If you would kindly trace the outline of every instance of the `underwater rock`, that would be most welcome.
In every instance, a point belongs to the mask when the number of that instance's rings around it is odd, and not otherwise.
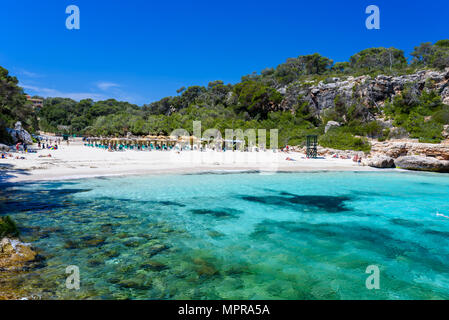
[[[176,231],[176,230],[169,228],[164,228],[160,231],[163,233],[172,233]]]
[[[215,230],[212,230],[208,232],[208,235],[213,238],[217,238],[225,236],[224,235],[224,234]]]
[[[105,233],[109,233],[113,232],[114,225],[109,223],[108,224],[104,224],[100,226],[100,228],[101,232]]]
[[[81,247],[78,245],[80,244],[76,242],[71,240],[67,240],[64,244],[63,248],[64,247],[66,249],[75,249]]]
[[[141,239],[137,238],[132,238],[124,242],[124,245],[128,247],[138,247],[142,244]]]
[[[139,233],[137,236],[141,238],[143,238],[149,240],[157,239],[157,237],[150,234],[143,233]]]
[[[108,250],[103,253],[104,256],[108,258],[114,258],[120,256],[120,252],[118,250],[112,249],[114,250]]]
[[[16,239],[3,238],[0,243],[0,270],[23,270],[30,263],[35,261],[38,255],[31,247],[30,244],[24,243]]]
[[[90,267],[94,267],[98,266],[102,264],[102,261],[98,259],[91,259],[89,260],[88,261],[88,266]]]
[[[213,216],[217,218],[231,218],[242,213],[242,211],[234,209],[228,208],[223,208],[221,209],[214,210],[208,209],[194,209],[189,211],[192,213],[198,215],[208,215]]]
[[[168,266],[160,262],[150,260],[141,265],[141,269],[155,271],[160,272],[158,271],[162,271],[168,269]]]
[[[150,280],[146,281],[139,281],[139,279],[125,279],[121,280],[117,283],[120,287],[129,289],[146,290],[150,289],[152,285]]]
[[[220,274],[219,273],[219,271],[212,263],[201,258],[195,258],[194,260],[193,258],[193,263],[197,266],[196,270],[197,274],[201,277],[209,277]]]
[[[164,244],[158,244],[151,246],[149,249],[149,253],[150,257],[151,257],[160,253],[164,251],[169,249],[169,246],[168,246]]]
[[[128,234],[126,233],[119,233],[118,235],[117,233],[117,238],[122,239],[129,237],[128,236]]]
[[[248,265],[235,265],[233,267],[232,265],[229,269],[225,270],[225,274],[229,276],[246,274],[250,274],[252,273]]]
[[[83,246],[88,247],[95,247],[102,246],[105,242],[105,238],[88,238],[83,241]]]

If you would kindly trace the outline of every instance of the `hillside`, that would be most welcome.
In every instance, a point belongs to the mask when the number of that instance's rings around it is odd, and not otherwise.
[[[449,40],[441,40],[434,44],[424,43],[414,49],[412,60],[408,62],[403,51],[395,48],[370,48],[355,54],[347,62],[337,62],[317,54],[291,58],[281,65],[242,77],[240,82],[234,85],[214,81],[205,86],[194,86],[179,89],[176,96],[168,97],[141,107],[112,99],[104,101],[83,100],[78,102],[67,98],[46,98],[42,109],[37,115],[29,110],[22,98],[10,99],[4,88],[9,88],[7,83],[12,83],[16,97],[23,95],[14,78],[2,74],[1,94],[3,103],[1,111],[3,123],[10,126],[13,121],[20,120],[25,123],[27,128],[37,129],[34,119],[39,116],[39,128],[44,131],[90,135],[121,136],[130,132],[135,135],[168,134],[174,129],[183,128],[192,132],[192,121],[201,121],[203,130],[210,128],[224,129],[275,128],[280,130],[280,145],[302,145],[307,134],[320,134],[320,144],[325,147],[366,151],[370,149],[367,138],[383,140],[406,137],[415,138],[422,142],[438,143],[445,138],[445,128],[449,123]]]

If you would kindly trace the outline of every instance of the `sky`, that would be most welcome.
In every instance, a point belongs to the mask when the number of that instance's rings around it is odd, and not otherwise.
[[[408,56],[419,43],[449,39],[449,0],[420,1],[406,0],[287,1],[243,0],[214,1],[94,0],[0,0],[0,65],[16,76],[27,93],[32,95],[69,97],[78,100],[86,98],[97,100],[112,98],[142,105],[176,94],[177,89],[194,85],[207,85],[210,81],[222,80],[226,83],[238,83],[242,76],[281,64],[288,58],[317,52],[336,61],[346,61],[353,54],[369,47],[394,47],[404,50]],[[365,12],[368,5],[377,5],[380,10],[380,30],[368,30],[364,24],[368,16]],[[80,30],[66,28],[66,7],[70,5],[77,5],[80,11]]]

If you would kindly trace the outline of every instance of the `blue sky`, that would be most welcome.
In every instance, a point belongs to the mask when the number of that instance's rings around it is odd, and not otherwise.
[[[0,13],[0,64],[19,79],[26,92],[34,95],[71,97],[78,100],[89,97],[96,99],[116,98],[142,105],[176,93],[181,86],[204,85],[213,80],[222,80],[226,83],[237,83],[241,76],[270,67],[275,67],[290,57],[317,52],[337,61],[343,61],[362,49],[379,46],[400,48],[409,54],[419,43],[449,38],[449,0],[422,1],[402,0],[297,1],[233,0],[224,1],[82,0],[16,0],[2,1]],[[381,13],[381,30],[367,30],[365,26],[365,8],[372,4],[379,6]],[[73,4],[80,8],[81,30],[69,30],[65,28],[66,7]]]

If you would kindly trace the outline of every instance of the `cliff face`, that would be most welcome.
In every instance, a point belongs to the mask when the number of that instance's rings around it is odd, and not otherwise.
[[[398,158],[404,156],[416,156],[429,157],[434,158],[438,160],[449,160],[449,144],[431,144],[427,143],[405,142],[372,142],[371,153],[373,156],[380,155],[385,155],[394,158]]]
[[[285,98],[281,105],[282,109],[287,110],[296,104],[300,100],[308,103],[309,107],[317,113],[329,108],[335,107],[335,98],[338,96],[341,101],[346,105],[361,104],[366,106],[366,116],[367,120],[374,120],[374,113],[382,106],[387,99],[391,99],[403,90],[405,86],[411,86],[412,90],[416,90],[421,92],[425,89],[436,91],[441,97],[445,104],[449,104],[449,68],[441,72],[426,70],[420,71],[414,74],[394,77],[390,76],[380,75],[374,78],[369,76],[349,77],[345,79],[335,78],[327,79],[326,82],[322,81],[317,85],[313,85],[310,83],[296,83],[287,87],[281,88],[279,91],[284,94]]]

